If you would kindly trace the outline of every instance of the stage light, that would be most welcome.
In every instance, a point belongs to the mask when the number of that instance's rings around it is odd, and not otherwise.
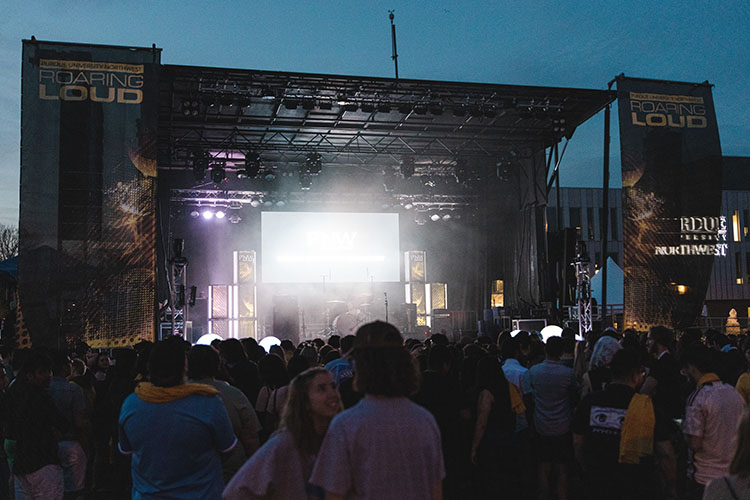
[[[322,156],[318,153],[310,153],[306,156],[305,163],[305,167],[307,171],[312,175],[316,175],[320,173],[322,168]]]
[[[302,108],[307,111],[310,111],[314,109],[315,105],[315,101],[312,99],[303,99],[302,102]]]
[[[439,221],[441,218],[439,214],[435,213],[433,213],[430,217],[431,220],[437,222],[435,221]]]
[[[439,116],[443,114],[443,107],[439,104],[441,103],[430,103],[428,107],[430,113],[436,116]]]
[[[332,101],[328,100],[322,100],[321,102],[320,100],[318,106],[320,110],[331,110],[333,105]]]
[[[213,218],[214,217],[214,213],[212,211],[208,210],[204,210],[201,215],[205,220],[209,220]]]
[[[260,200],[256,198],[252,198],[250,202],[251,207],[256,208],[259,206],[260,206],[261,202]]]
[[[405,103],[398,105],[398,108],[399,112],[403,114],[407,114],[411,112],[412,108],[411,104]]]
[[[415,215],[415,221],[417,225],[425,225],[427,221],[427,217],[425,213],[423,212],[418,211]]]
[[[418,105],[414,107],[414,113],[418,115],[425,115],[427,112],[427,107],[424,105]]]
[[[197,219],[200,215],[200,214],[197,210],[194,210],[190,212],[190,216],[195,219],[196,217]]]
[[[214,183],[219,184],[226,179],[226,174],[225,170],[222,165],[214,164],[211,169],[211,177]]]
[[[273,201],[267,199],[263,201],[263,206],[266,207],[271,207],[274,205]]]
[[[306,191],[311,189],[312,181],[311,175],[308,173],[300,170],[299,177],[299,183],[302,190]]]
[[[554,336],[561,337],[562,333],[562,328],[556,325],[548,325],[542,329],[540,333],[541,333],[543,342],[546,343],[548,339]]]
[[[264,177],[265,180],[270,182],[276,179],[276,174],[272,171],[267,171]]]
[[[400,172],[404,178],[410,178],[415,172],[415,165],[414,158],[410,156],[403,158],[399,168]]]
[[[196,343],[196,345],[203,345],[210,346],[213,341],[216,340],[224,340],[223,338],[216,334],[210,333],[212,334],[206,334],[200,337]]]
[[[267,85],[263,87],[261,91],[261,95],[262,99],[270,100],[275,98],[275,93],[271,88],[271,87]]]
[[[468,181],[470,177],[469,169],[467,164],[465,160],[460,157],[456,162],[454,173],[455,178],[458,183],[462,184]]]
[[[230,215],[229,215],[228,219],[230,223],[235,224],[239,223],[242,219],[241,218],[238,214],[234,213]]]
[[[678,294],[682,295],[686,294],[687,290],[687,286],[686,285],[678,284],[677,286],[676,284],[676,289],[678,293]]]
[[[443,221],[444,220],[447,221],[451,219],[453,217],[448,213],[447,213],[442,216]]]
[[[377,111],[383,113],[390,113],[391,111],[391,107],[389,103],[379,103],[377,106]]]
[[[208,168],[208,163],[210,156],[208,152],[204,151],[194,151],[192,161],[193,171],[195,180],[200,181],[205,179],[206,172]]]
[[[286,205],[286,202],[282,200],[278,200],[276,203],[277,208],[278,207],[282,207]]]
[[[224,211],[220,210],[216,212],[215,215],[217,219],[223,219],[226,215],[226,213]]]
[[[343,106],[344,111],[355,112],[359,109],[359,107],[357,103],[351,102],[346,102]]]
[[[362,111],[367,113],[371,113],[375,110],[375,106],[374,103],[370,102],[363,102],[361,107]]]
[[[253,150],[248,150],[245,155],[245,161],[244,174],[249,178],[255,178],[258,174],[261,168],[262,164],[262,159],[259,153]]]
[[[275,345],[280,345],[281,341],[277,338],[273,336],[267,336],[258,342],[260,346],[264,348],[266,352],[269,352],[271,347]]]
[[[284,99],[284,105],[286,109],[293,110],[298,108],[299,102],[297,99]]]

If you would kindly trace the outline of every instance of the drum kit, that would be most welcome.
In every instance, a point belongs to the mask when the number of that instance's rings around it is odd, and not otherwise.
[[[332,335],[338,335],[342,337],[348,335],[354,335],[359,327],[371,321],[372,319],[371,305],[368,301],[360,300],[353,303],[337,300],[332,300],[325,303],[324,319],[326,328],[319,334],[324,337],[329,337]],[[367,299],[371,297],[370,295],[361,295],[359,299]],[[355,306],[356,302],[360,303]]]

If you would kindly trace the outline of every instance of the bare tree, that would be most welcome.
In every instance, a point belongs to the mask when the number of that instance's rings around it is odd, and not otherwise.
[[[18,255],[19,245],[19,234],[17,226],[7,226],[0,224],[0,262]]]

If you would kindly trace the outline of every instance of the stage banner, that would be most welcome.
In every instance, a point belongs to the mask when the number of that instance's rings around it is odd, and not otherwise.
[[[714,258],[725,258],[727,249],[726,234],[726,218],[720,213],[722,189],[720,143],[710,85],[659,81],[620,77],[617,81],[621,146],[624,267],[624,326],[643,330],[655,325],[665,325],[672,328],[683,328],[693,325],[701,310],[710,278]]]
[[[22,86],[19,291],[24,315],[34,345],[56,345],[84,341],[93,347],[116,347],[154,339],[156,142],[157,133],[160,49],[99,46],[42,42],[31,39],[23,41]]]

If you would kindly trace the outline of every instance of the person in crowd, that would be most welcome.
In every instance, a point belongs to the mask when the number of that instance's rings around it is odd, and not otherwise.
[[[277,395],[274,390],[287,384],[289,380],[286,368],[282,359],[278,356],[274,354],[268,354],[259,360],[258,365],[259,374],[262,386],[255,404],[255,409],[261,422],[263,429],[261,433],[261,441],[264,442],[277,428],[279,421],[279,415],[274,409],[277,402]]]
[[[341,340],[340,345],[342,356],[338,359],[326,363],[324,367],[331,372],[341,395],[344,408],[349,408],[355,405],[363,396],[353,389],[353,369],[350,358],[355,339],[355,335],[346,335]]]
[[[64,431],[61,427],[64,423],[58,414],[55,404],[48,391],[52,377],[52,362],[48,356],[37,351],[27,351],[22,365],[16,379],[9,389],[8,400],[7,442],[5,446],[11,466],[16,500],[62,500],[64,496],[64,477],[58,454],[58,436]]]
[[[357,331],[353,355],[355,370],[355,387],[366,395],[359,403],[335,417],[324,440],[315,463],[310,482],[326,491],[326,499],[333,500],[352,497],[380,499],[392,498],[427,499],[441,499],[444,470],[439,430],[434,418],[428,411],[407,398],[419,388],[419,376],[413,358],[404,347],[401,335],[393,325],[379,321],[361,326]]]
[[[220,360],[217,351],[209,346],[197,345],[192,347],[188,355],[188,378],[194,383],[207,385],[215,388],[218,392],[230,419],[234,433],[237,437],[240,445],[236,446],[229,452],[222,456],[222,467],[224,482],[228,483],[234,475],[245,462],[259,448],[259,433],[262,427],[252,405],[242,391],[224,381],[215,378],[218,373]]]
[[[628,348],[615,352],[610,364],[611,382],[602,391],[595,391],[584,397],[577,408],[572,426],[576,458],[584,473],[583,479],[586,498],[593,500],[608,498],[615,500],[629,500],[675,498],[674,455],[669,437],[669,420],[664,414],[657,410],[649,397],[636,392],[643,382],[645,374],[637,354]],[[655,465],[655,457],[658,454],[668,491],[661,493]]]
[[[340,341],[341,343],[341,337],[335,334],[330,336],[327,342],[327,344],[338,350],[341,348]]]
[[[681,396],[682,377],[680,371],[680,365],[671,352],[674,346],[674,333],[669,329],[663,326],[651,327],[647,337],[647,350],[654,360],[653,367],[650,371],[640,392],[651,396],[656,407],[669,418],[677,419],[682,416],[684,409],[684,402]]]
[[[436,421],[440,432],[443,455],[446,472],[443,491],[446,498],[455,498],[458,492],[457,478],[461,448],[461,406],[462,398],[459,384],[451,369],[453,364],[451,352],[447,346],[438,343],[430,348],[428,356],[428,369],[422,373],[422,379],[419,391],[414,395],[413,400],[432,414]]]
[[[168,339],[154,344],[149,361],[150,382],[141,382],[123,404],[119,420],[119,447],[121,452],[132,456],[133,498],[170,498],[211,500],[220,498],[224,485],[220,457],[220,453],[229,453],[238,442],[223,403],[214,387],[200,384],[186,384],[187,364],[184,341]]]
[[[479,467],[477,491],[479,498],[494,499],[502,496],[506,498],[519,498],[521,493],[520,484],[520,468],[516,467],[520,454],[519,443],[513,439],[516,427],[516,416],[523,414],[526,410],[520,393],[514,384],[508,382],[496,357],[487,355],[478,362],[476,371],[477,399],[476,424],[471,449],[471,462]]]
[[[342,404],[331,374],[323,368],[315,367],[306,370],[294,377],[289,385],[287,401],[278,430],[242,467],[226,487],[222,499],[229,500],[261,499],[272,500],[323,498],[324,492],[311,484],[309,480],[317,454],[332,418],[342,410]]]
[[[284,352],[284,359],[287,364],[291,358],[294,354],[295,349],[293,344],[290,339],[285,339],[281,341],[280,345]]]
[[[568,466],[573,459],[572,438],[570,432],[573,405],[577,396],[577,387],[573,369],[560,362],[563,346],[563,339],[559,337],[550,337],[545,347],[546,360],[532,367],[527,374],[528,386],[531,390],[533,405],[533,420],[537,436],[538,482],[540,500],[549,498],[551,477],[557,478],[555,488],[558,500],[565,500],[567,496]]]
[[[249,401],[253,402],[257,401],[258,396],[261,386],[259,378],[257,364],[249,359],[241,342],[236,339],[228,339],[221,342],[219,350],[224,369],[229,379],[226,381],[238,388],[245,394]],[[248,348],[259,347],[252,338],[253,343],[248,343]]]
[[[603,390],[611,380],[610,363],[615,354],[622,349],[621,345],[617,340],[610,336],[605,335],[599,338],[595,344],[590,358],[588,371],[584,373],[582,379],[581,394],[582,398],[591,393]]]
[[[750,337],[746,337],[740,344],[740,349],[745,358],[744,370],[738,378],[735,388],[742,397],[746,404],[746,405],[750,404]]]
[[[712,480],[705,489],[702,500],[738,500],[750,498],[750,409],[745,409],[739,424],[737,432],[737,445],[729,469],[729,474]]]
[[[691,453],[691,458],[688,469],[688,482],[686,488],[689,499],[700,499],[707,484],[712,480],[728,474],[736,439],[736,429],[744,407],[744,401],[733,387],[721,381],[715,370],[710,350],[704,345],[697,343],[688,347],[682,355],[682,364],[687,374],[696,383],[696,390],[688,397],[682,429]]]
[[[75,499],[81,494],[85,487],[87,460],[82,443],[85,438],[84,433],[86,429],[84,396],[82,388],[76,384],[67,380],[71,371],[71,362],[68,356],[62,351],[54,351],[52,355],[52,376],[48,390],[52,398],[61,421],[59,425],[63,430],[58,439],[58,454],[64,475],[64,484],[65,498]]]
[[[273,403],[268,409],[272,416],[277,422],[281,419],[288,395],[289,384],[286,384],[273,390],[269,398]],[[309,359],[296,354],[289,361],[287,368],[287,379],[292,379],[300,373],[312,367]]]

